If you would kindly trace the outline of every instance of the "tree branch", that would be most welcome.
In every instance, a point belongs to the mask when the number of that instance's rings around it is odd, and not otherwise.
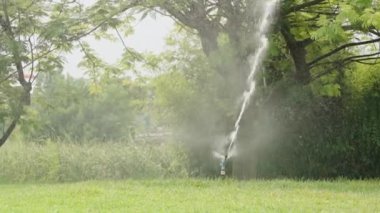
[[[13,76],[18,73],[16,72],[18,71],[15,71],[11,73],[6,77],[0,81],[0,85],[1,84],[8,80]]]
[[[372,54],[358,55],[350,57],[347,58],[342,61],[355,61],[366,60],[379,59],[380,57],[380,50],[379,52],[373,53]],[[377,56],[379,57],[372,57],[374,56],[378,55]]]
[[[363,62],[369,60],[374,60],[378,58],[366,58],[368,59],[358,60],[354,62],[367,65],[375,65],[380,64],[380,61],[377,60],[373,62]]]
[[[20,54],[16,48],[12,49],[13,60],[16,67],[17,72],[18,76],[18,80],[23,87],[25,91],[29,90],[30,92],[31,88],[29,89],[30,83],[29,85],[26,81],[24,77],[24,73],[22,63],[22,61],[20,57]],[[14,33],[13,33],[11,24],[9,18],[7,7],[7,1],[3,0],[4,16],[4,20],[1,15],[0,18],[0,24],[5,31],[10,40],[15,41],[16,41]]]
[[[345,44],[323,55],[319,57],[308,63],[308,66],[312,67],[312,66],[318,62],[335,54],[349,47],[358,46],[369,44],[373,43],[378,42],[380,41],[380,38],[375,39],[361,42],[356,42]]]
[[[379,64],[380,62],[380,61],[376,61],[372,63],[365,63],[364,61],[372,60],[376,60],[380,58],[378,57],[371,57],[373,56],[380,55],[380,51],[375,53],[363,55],[358,55],[349,57],[342,60],[331,62],[329,63],[334,64],[331,68],[324,71],[314,76],[313,77],[311,80],[312,81],[317,79],[327,74],[328,74],[339,67],[340,66],[344,67],[345,66],[351,63],[359,63],[371,65]],[[323,64],[318,64],[321,65]]]
[[[327,0],[313,0],[313,1],[302,3],[304,4],[297,5],[292,7],[285,11],[285,15],[290,14],[288,13],[296,12],[305,8],[310,7],[324,2]]]
[[[369,32],[380,37],[380,32],[379,31],[374,29],[370,29]]]
[[[328,74],[336,69],[340,66],[344,67],[344,66],[348,64],[349,63],[343,63],[337,62],[337,64],[336,62],[334,66],[329,69],[322,71],[324,72],[319,73],[311,78],[310,81],[311,82],[327,74]]]
[[[380,62],[379,60],[378,62],[379,57],[367,57],[363,58],[359,58],[353,59],[350,61],[359,63],[365,61],[369,61],[374,60],[374,62],[370,64],[376,64]]]
[[[29,42],[31,57],[31,73],[29,77],[28,82],[31,82],[32,77],[34,73],[34,51],[33,44],[31,40],[31,37],[29,37],[28,42]]]
[[[380,51],[379,52],[371,53],[372,54],[359,55],[351,56],[346,58],[333,61],[326,62],[320,63],[314,65],[313,68],[320,66],[339,63],[354,62],[355,62],[359,60],[365,60],[380,59]],[[372,57],[375,56],[378,55],[379,57]],[[369,58],[370,56],[370,59],[366,59]]]

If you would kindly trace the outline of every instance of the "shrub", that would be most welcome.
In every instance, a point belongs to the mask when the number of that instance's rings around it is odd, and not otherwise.
[[[159,143],[155,144],[146,142],[136,143],[109,142],[107,143],[62,143],[47,141],[40,143],[11,141],[0,150],[0,180],[10,182],[59,182],[110,179],[142,178],[185,177],[188,175],[188,169],[187,156],[179,144],[169,143]]]

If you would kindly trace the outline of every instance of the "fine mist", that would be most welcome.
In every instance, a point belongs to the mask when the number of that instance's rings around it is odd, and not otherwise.
[[[252,124],[256,118],[246,119],[246,111],[256,110],[255,106],[258,102],[253,100],[256,87],[255,77],[260,71],[269,44],[268,35],[276,15],[277,7],[277,0],[264,2],[258,1],[250,1],[242,23],[247,26],[242,34],[238,35],[230,34],[219,36],[219,49],[208,56],[210,62],[210,73],[207,79],[207,88],[198,92],[195,99],[190,99],[188,103],[195,107],[188,111],[190,117],[185,117],[181,126],[176,130],[179,136],[188,147],[193,168],[194,174],[212,176],[218,175],[220,156],[231,157],[232,167],[228,170],[229,175],[240,177],[255,177],[254,155],[255,145],[263,136],[242,134],[238,131],[254,126]]]

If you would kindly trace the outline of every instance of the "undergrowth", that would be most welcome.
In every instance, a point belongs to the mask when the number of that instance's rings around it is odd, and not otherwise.
[[[14,141],[10,141],[0,149],[0,182],[70,182],[75,181],[117,179],[138,178],[179,178],[188,176],[188,161],[185,153],[179,144],[171,143],[150,143],[146,142],[134,143],[115,142],[91,143],[73,143],[53,142],[49,140],[41,143]]]

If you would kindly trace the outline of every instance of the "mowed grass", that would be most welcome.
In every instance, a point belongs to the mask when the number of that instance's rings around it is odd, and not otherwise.
[[[319,181],[305,181],[307,182],[284,180],[262,181],[208,180],[184,179],[182,180],[137,180],[115,181],[97,181],[57,184],[0,184],[0,212],[380,212],[380,181],[335,181],[331,182]]]

